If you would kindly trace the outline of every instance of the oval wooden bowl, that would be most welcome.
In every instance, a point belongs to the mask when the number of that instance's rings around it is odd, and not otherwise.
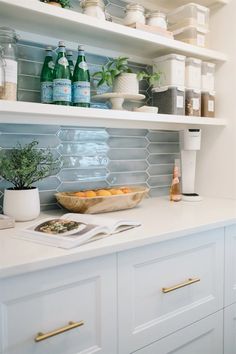
[[[72,212],[77,213],[86,213],[91,214],[100,213],[111,212],[119,210],[129,209],[134,207],[141,202],[144,197],[147,196],[149,189],[145,187],[130,187],[134,192],[124,194],[108,196],[100,196],[88,198],[89,197],[78,197],[72,194],[75,192],[60,192],[55,194],[57,200],[63,207]]]

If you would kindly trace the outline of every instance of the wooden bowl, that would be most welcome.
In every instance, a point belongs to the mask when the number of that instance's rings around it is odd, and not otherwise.
[[[119,210],[129,209],[134,207],[141,202],[144,197],[147,196],[149,189],[145,187],[128,187],[132,189],[132,192],[124,194],[107,196],[85,197],[79,197],[73,194],[76,192],[60,192],[55,194],[57,200],[63,207],[72,212],[77,213],[86,213],[91,214],[100,213],[111,212]]]

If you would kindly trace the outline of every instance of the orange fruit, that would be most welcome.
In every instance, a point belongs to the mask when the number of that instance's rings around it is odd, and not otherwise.
[[[111,192],[108,190],[98,190],[96,194],[98,195],[96,196],[111,196]]]
[[[83,192],[85,193],[85,197],[90,197],[88,198],[95,197],[96,197],[96,193],[94,191],[90,190]]]
[[[111,189],[110,191],[112,195],[116,195],[123,194],[123,191],[119,189]]]
[[[133,191],[129,188],[125,187],[126,188],[122,188],[123,193],[130,193]]]
[[[75,192],[74,195],[78,197],[85,197],[85,192]]]

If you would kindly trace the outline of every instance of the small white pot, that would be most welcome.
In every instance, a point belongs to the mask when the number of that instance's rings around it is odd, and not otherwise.
[[[139,93],[139,83],[137,77],[138,76],[134,73],[124,73],[120,75],[114,80],[113,88],[113,92],[120,93],[130,94],[134,94],[135,95]]]
[[[16,221],[27,221],[32,220],[38,217],[40,213],[40,204],[39,193],[38,188],[31,188],[33,189],[19,190],[6,189],[4,192],[3,208],[3,212],[5,215],[14,217]]]

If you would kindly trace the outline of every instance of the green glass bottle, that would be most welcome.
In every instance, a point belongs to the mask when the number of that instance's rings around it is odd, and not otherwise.
[[[45,51],[46,53],[44,62],[40,77],[41,89],[41,103],[44,103],[49,104],[53,103],[53,75],[54,65],[52,52],[52,48],[50,47],[46,47]]]
[[[90,76],[87,63],[86,62],[84,50],[83,46],[79,46],[78,51],[78,56],[74,71],[73,78],[73,104],[74,106],[85,107],[90,107]]]
[[[71,79],[73,78],[74,68],[73,56],[73,52],[71,51],[67,51],[67,59],[68,61],[71,74]]]
[[[70,105],[71,103],[71,93],[72,89],[71,84],[71,75],[68,61],[66,57],[66,50],[64,42],[60,41],[58,46],[59,48],[58,55],[55,66],[53,74],[53,103],[57,104],[58,105]]]

